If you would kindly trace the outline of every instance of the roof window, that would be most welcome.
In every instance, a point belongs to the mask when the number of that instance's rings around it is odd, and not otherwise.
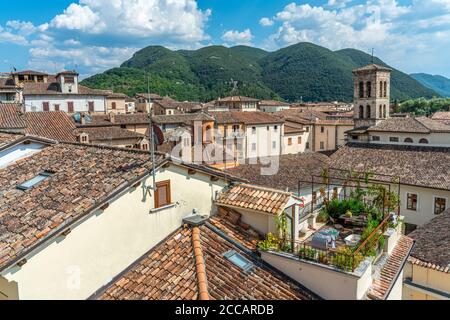
[[[228,250],[224,255],[225,258],[241,269],[245,272],[252,272],[254,267],[253,263],[235,251],[233,250]]]
[[[23,190],[27,190],[33,187],[42,181],[45,180],[51,176],[52,176],[53,173],[47,171],[43,171],[45,172],[39,174],[35,177],[17,186],[17,189]]]

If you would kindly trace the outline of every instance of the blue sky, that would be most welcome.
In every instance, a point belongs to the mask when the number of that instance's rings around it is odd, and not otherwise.
[[[0,71],[9,71],[13,66],[19,69],[29,68],[49,72],[76,68],[84,77],[119,65],[137,50],[148,45],[160,44],[173,49],[193,49],[212,44],[231,46],[239,44],[252,45],[271,51],[302,41],[312,42],[334,50],[351,47],[368,52],[373,46],[377,56],[393,66],[407,72],[425,72],[450,77],[450,0],[332,0],[312,1],[258,0],[34,0],[0,1]]]

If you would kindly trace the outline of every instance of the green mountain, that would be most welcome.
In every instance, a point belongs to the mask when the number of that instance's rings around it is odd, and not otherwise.
[[[439,94],[444,97],[450,97],[450,79],[447,78],[439,75],[433,75],[422,73],[419,73],[415,74],[411,74],[410,76],[426,87],[427,87],[435,91]]]
[[[110,89],[132,95],[138,92],[147,92],[147,87],[153,92],[180,100],[207,101],[230,95],[243,95],[266,99],[275,99],[293,101],[329,101],[333,100],[353,101],[353,89],[352,70],[371,63],[372,57],[365,53],[352,49],[334,51],[309,43],[300,43],[295,45],[272,52],[246,46],[239,46],[228,48],[221,46],[210,46],[195,50],[183,50],[173,51],[160,46],[150,46],[135,53],[132,58],[125,62],[121,66],[83,80],[82,84],[93,88]],[[406,74],[394,69],[392,75],[392,100],[404,100],[421,97],[429,98],[438,95],[434,91],[424,86]],[[375,63],[386,65],[380,60],[376,58]]]

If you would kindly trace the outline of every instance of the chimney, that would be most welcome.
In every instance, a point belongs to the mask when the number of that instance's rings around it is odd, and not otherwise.
[[[115,114],[114,112],[110,112],[109,115],[109,121],[114,124],[115,122]]]
[[[86,123],[85,114],[83,113],[81,114],[80,115],[80,121],[81,125],[85,125]]]

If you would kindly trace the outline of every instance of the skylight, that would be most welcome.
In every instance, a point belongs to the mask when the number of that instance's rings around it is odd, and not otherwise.
[[[18,189],[23,190],[27,190],[33,187],[42,181],[46,179],[52,175],[52,173],[48,172],[44,172],[39,174],[35,177],[17,186]]]
[[[7,167],[12,164],[19,160],[26,158],[40,151],[44,148],[43,144],[33,142],[28,144],[23,143],[19,144],[7,149],[0,151],[0,169]]]
[[[224,254],[224,257],[241,269],[245,272],[251,272],[253,268],[253,263],[235,251],[234,250],[230,250]]]

